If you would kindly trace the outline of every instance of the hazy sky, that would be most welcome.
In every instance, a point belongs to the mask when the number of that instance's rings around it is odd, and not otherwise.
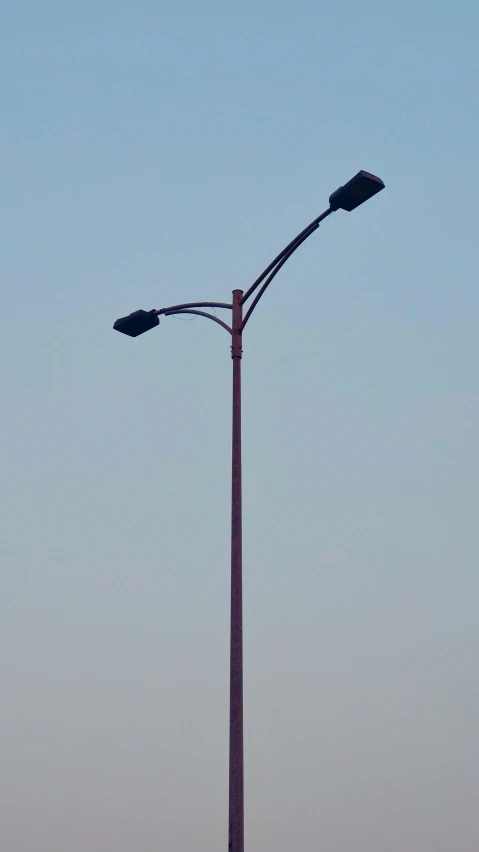
[[[479,845],[478,533],[479,451],[477,224],[479,125],[477,111],[479,13],[473,2],[251,2],[33,2],[5,3],[0,34],[2,205],[2,417],[1,564],[0,847],[5,852],[219,852],[227,847],[230,416],[230,341],[221,328],[203,320],[165,319],[156,330],[134,341],[113,332],[112,321],[133,310],[201,299],[228,301],[233,287],[246,288],[283,245],[327,206],[328,194],[362,168],[382,176],[387,190],[356,211],[333,215],[282,270],[248,326],[244,342],[245,723],[247,851],[396,852],[477,852]]]

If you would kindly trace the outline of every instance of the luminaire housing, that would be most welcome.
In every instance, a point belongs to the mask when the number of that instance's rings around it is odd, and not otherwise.
[[[132,337],[136,337],[153,328],[159,325],[159,319],[156,310],[146,311],[141,309],[132,313],[125,317],[120,318],[115,321],[113,328],[118,331]]]
[[[382,180],[376,176],[365,171],[360,171],[347,183],[339,188],[329,196],[329,202],[332,209],[336,210],[340,208],[350,212],[363,203],[382,190],[385,186]]]

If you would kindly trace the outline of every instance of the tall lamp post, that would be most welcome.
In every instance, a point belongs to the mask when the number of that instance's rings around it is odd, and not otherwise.
[[[229,769],[229,852],[244,852],[244,776],[243,733],[243,648],[242,625],[242,494],[241,471],[241,368],[243,331],[254,309],[272,280],[291,255],[319,226],[325,218],[338,209],[351,211],[383,189],[385,184],[377,177],[362,170],[329,196],[329,208],[316,218],[285,247],[246,291],[235,289],[232,294],[232,303],[208,302],[185,303],[150,311],[139,310],[116,321],[112,328],[134,338],[160,324],[159,317],[183,314],[192,314],[207,317],[222,326],[231,336],[231,355],[233,363],[232,454],[231,570],[230,682]],[[232,310],[231,326],[216,316],[199,309],[208,307]],[[257,292],[243,317],[243,308],[257,290]]]

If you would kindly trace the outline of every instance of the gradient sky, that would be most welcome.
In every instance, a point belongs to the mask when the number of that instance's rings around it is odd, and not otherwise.
[[[15,2],[4,6],[0,36],[2,204],[2,412],[1,566],[0,847],[7,852],[178,852],[226,850],[229,586],[230,342],[221,328],[203,320],[165,319],[157,330],[134,341],[112,332],[113,320],[133,310],[201,299],[228,301],[233,287],[245,289],[282,246],[326,206],[329,193],[362,168],[381,175],[387,190],[356,211],[333,215],[282,270],[249,323],[244,343],[244,494],[246,849],[281,852],[477,852],[479,845],[478,533],[479,457],[477,222],[479,126],[477,110],[479,13],[474,3],[259,2],[63,2]]]

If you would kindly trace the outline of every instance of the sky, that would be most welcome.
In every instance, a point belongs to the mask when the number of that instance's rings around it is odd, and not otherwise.
[[[196,300],[229,301],[233,288],[245,289],[291,238],[327,206],[329,194],[362,168],[381,176],[387,188],[363,207],[329,217],[280,272],[245,329],[243,363],[245,794],[247,852],[312,848],[327,852],[477,852],[479,845],[478,535],[479,469],[477,163],[478,10],[474,3],[308,2],[177,3],[86,0],[81,4],[18,1],[4,5],[0,42],[2,296],[0,554],[1,570],[0,842],[5,852],[147,852],[227,849],[229,560],[231,365],[228,337],[220,326],[197,319],[163,318],[159,328],[134,340],[112,332],[113,321],[131,311]]]

